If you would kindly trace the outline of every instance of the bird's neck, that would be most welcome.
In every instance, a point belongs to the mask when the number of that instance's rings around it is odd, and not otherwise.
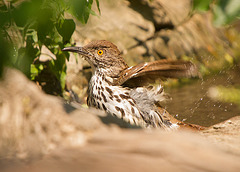
[[[113,77],[109,74],[113,73],[110,71],[110,69],[95,68],[97,69],[94,71],[93,71],[91,80],[91,84],[94,85],[96,83],[98,83],[100,85],[104,84],[105,85],[113,85],[114,77]]]
[[[127,68],[128,68],[128,66],[118,67],[117,67],[111,66],[113,67],[103,68],[96,68],[92,69],[92,76],[93,80],[95,78],[101,78],[110,85],[114,85],[114,81],[120,77],[122,72]]]

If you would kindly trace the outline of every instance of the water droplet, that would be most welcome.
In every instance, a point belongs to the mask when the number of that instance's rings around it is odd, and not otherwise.
[[[182,121],[183,122],[187,120],[185,117]]]

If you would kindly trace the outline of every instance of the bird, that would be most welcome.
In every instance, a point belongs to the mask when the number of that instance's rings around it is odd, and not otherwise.
[[[175,122],[166,110],[161,107],[161,102],[165,100],[167,96],[164,92],[162,85],[154,86],[152,85],[158,78],[164,78],[195,77],[199,75],[196,65],[189,61],[164,59],[151,62],[147,62],[129,67],[125,61],[116,45],[109,41],[105,40],[95,40],[82,47],[74,46],[76,47],[66,47],[61,50],[65,51],[74,52],[80,55],[90,64],[92,71],[92,75],[89,82],[87,104],[88,106],[103,110],[108,113],[121,119],[131,124],[145,128],[160,128],[166,130],[170,130],[179,128],[179,121]]]

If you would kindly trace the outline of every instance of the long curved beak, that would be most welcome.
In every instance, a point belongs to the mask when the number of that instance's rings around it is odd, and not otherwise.
[[[89,52],[87,51],[82,47],[65,47],[67,48],[63,48],[62,51],[67,51],[79,53],[79,54],[87,56],[89,55]]]

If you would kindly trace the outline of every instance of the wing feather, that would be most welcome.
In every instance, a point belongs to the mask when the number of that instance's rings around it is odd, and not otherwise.
[[[126,69],[121,73],[120,77],[115,80],[114,85],[122,85],[130,87],[140,86],[144,86],[154,82],[158,79],[169,78],[180,78],[185,77],[187,78],[200,76],[196,66],[192,63],[190,61],[176,60],[158,60],[158,61],[142,63],[132,67]]]

